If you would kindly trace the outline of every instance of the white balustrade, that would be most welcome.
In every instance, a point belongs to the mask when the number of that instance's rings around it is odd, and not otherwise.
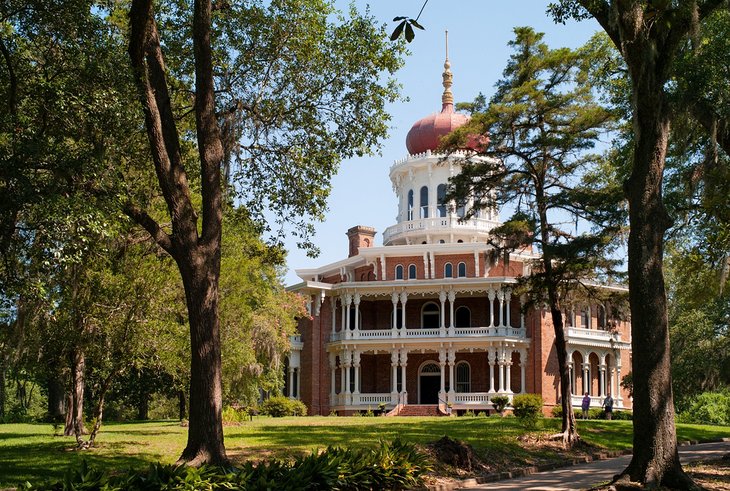
[[[607,341],[612,340],[620,340],[621,337],[619,333],[596,329],[591,329],[572,327],[568,329],[568,338],[577,338],[597,340]]]
[[[359,330],[358,339],[368,339],[366,340],[393,338],[393,337],[406,338],[434,338],[443,337],[440,328],[424,329],[423,328],[417,329],[398,329],[394,331],[393,329]],[[447,333],[445,337],[509,337],[523,339],[527,336],[524,328],[500,327],[471,327],[469,328],[455,328],[452,334]],[[330,341],[337,341],[345,339],[344,332],[336,332],[330,334]]]

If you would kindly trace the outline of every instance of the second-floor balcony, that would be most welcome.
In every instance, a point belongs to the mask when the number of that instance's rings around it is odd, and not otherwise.
[[[470,233],[487,233],[500,223],[496,221],[480,218],[474,218],[463,221],[459,221],[459,216],[453,215],[451,216],[433,216],[411,220],[401,222],[386,229],[383,233],[383,243],[387,245],[396,238],[400,236],[407,236],[421,233],[426,231],[435,232],[445,232],[450,231]]]
[[[348,330],[331,333],[329,341],[354,340],[401,339],[446,338],[471,338],[498,337],[526,339],[526,328],[503,326],[493,326],[491,327],[456,327],[434,328],[392,328],[388,329]]]
[[[568,327],[568,339],[576,341],[595,341],[608,342],[612,341],[617,342],[621,342],[621,334],[618,332],[610,331],[602,329],[591,329],[583,327]]]

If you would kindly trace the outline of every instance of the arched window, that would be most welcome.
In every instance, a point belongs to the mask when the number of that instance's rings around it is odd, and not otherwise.
[[[414,198],[414,192],[412,189],[408,191],[407,200],[408,200],[407,207],[407,213],[408,215],[407,220],[413,220]]]
[[[403,322],[402,315],[402,307],[397,307],[395,315],[395,326],[391,326],[399,329],[402,328],[402,320]],[[391,318],[391,324],[393,323],[392,316]]]
[[[599,305],[597,309],[597,320],[598,326],[597,324],[598,329],[603,329],[605,330],[607,326],[607,322],[606,309],[603,305]]]
[[[408,266],[408,278],[411,279],[416,279],[417,277],[417,271],[415,263]]]
[[[398,280],[403,280],[404,278],[404,270],[403,266],[399,264],[395,268],[395,278]]]
[[[587,329],[591,329],[591,311],[590,307],[585,307],[581,309],[580,316],[580,327]]]
[[[467,393],[471,391],[470,382],[470,367],[468,363],[464,361],[461,361],[456,364],[456,392]]]
[[[439,305],[433,302],[428,302],[423,306],[421,314],[422,320],[422,329],[434,329],[439,328],[440,324],[440,310]]]
[[[455,311],[455,327],[459,328],[460,327],[471,327],[471,318],[470,309],[465,306],[459,306]]]
[[[574,327],[575,318],[575,314],[573,309],[571,308],[566,310],[565,315],[565,326],[568,327]]]
[[[466,265],[464,262],[460,262],[458,265],[458,277],[461,278],[462,278],[466,277]]]
[[[440,374],[440,366],[435,363],[431,362],[424,365],[421,369],[420,374],[422,375],[426,374],[431,375],[436,374]]]
[[[428,212],[429,200],[429,191],[427,186],[423,186],[420,190],[420,207],[421,213],[420,218],[428,218],[429,216]]]
[[[450,262],[445,264],[444,269],[444,277],[447,278],[452,278],[453,276],[453,267],[451,263]]]
[[[437,188],[437,211],[439,217],[447,217],[447,204],[445,199],[446,193],[446,184],[439,184]]]

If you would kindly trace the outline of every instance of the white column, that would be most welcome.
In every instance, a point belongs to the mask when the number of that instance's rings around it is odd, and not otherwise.
[[[293,392],[294,388],[293,382],[294,384],[294,368],[290,365],[288,369],[289,387],[289,392],[288,396],[291,400],[295,397]]]
[[[332,327],[331,332],[332,330],[333,339],[336,332],[336,314],[337,298],[335,297],[329,297],[330,301],[331,309],[332,313],[331,318]]]
[[[575,395],[575,385],[574,383],[575,379],[574,368],[572,360],[572,356],[569,352],[569,357],[568,357],[570,361],[568,362],[569,374],[570,381],[571,395]]]
[[[431,275],[431,279],[435,279],[436,277],[436,271],[435,254],[432,250],[429,254],[430,260]]]
[[[331,371],[331,379],[330,402],[330,406],[333,406],[334,404],[336,392],[336,357],[335,353],[329,353],[329,359]]]
[[[505,392],[504,378],[505,354],[505,349],[500,347],[499,352],[498,368],[499,374],[499,383],[498,392],[501,393]]]
[[[424,270],[424,274],[423,278],[427,280],[430,276],[430,270],[428,262],[428,252],[424,252],[423,256]]]
[[[350,331],[351,327],[351,317],[350,312],[353,299],[352,294],[346,294],[345,298],[346,300],[346,306],[345,325],[344,323],[345,329],[345,338],[348,339],[352,336]]]
[[[383,281],[385,281],[388,279],[387,276],[386,266],[385,255],[381,254],[380,258],[381,270],[381,276]]]
[[[476,249],[474,252],[474,259],[475,267],[474,276],[476,277],[480,277],[480,270],[479,257],[479,253]]]
[[[402,380],[402,388],[401,393],[405,395],[407,394],[407,390],[406,383],[407,380],[406,375],[407,361],[408,355],[406,350],[401,350],[400,355],[400,361]],[[407,403],[407,400],[403,400],[404,404]]]
[[[444,338],[446,334],[445,319],[445,303],[447,299],[447,295],[445,291],[441,290],[439,294],[440,306],[440,336]]]
[[[451,289],[448,294],[449,306],[450,316],[449,329],[449,333],[452,337],[454,334],[454,304],[456,296],[455,292]]]
[[[397,392],[398,394],[397,385],[398,361],[398,351],[394,349],[391,352],[391,391],[392,401],[397,404]]]
[[[524,349],[520,351],[520,366],[521,388],[521,393],[526,393],[526,369],[527,355],[527,351],[528,350]]]
[[[404,333],[405,333],[406,325],[406,307],[408,296],[407,292],[405,291],[404,291],[400,293],[401,308],[402,310],[401,315],[402,313],[402,324],[401,328],[402,328]]]
[[[494,289],[490,288],[488,291],[489,305],[490,305],[489,312],[489,327],[494,327],[495,323],[495,312],[494,305],[495,293]]]
[[[346,309],[346,295],[341,295],[340,298],[341,311],[341,315],[340,332],[345,332],[347,314]]]
[[[361,354],[360,350],[355,350],[353,354],[353,365],[355,369],[354,374],[355,378],[354,385],[354,394],[359,395],[360,393],[360,370]]]
[[[360,293],[355,293],[353,299],[354,303],[355,317],[354,322],[355,320],[355,324],[352,329],[355,331],[355,337],[359,337],[359,333],[360,317],[359,307],[361,299]]]
[[[439,352],[440,377],[440,385],[439,398],[445,399],[445,376],[446,354],[446,350],[442,348]]]
[[[527,295],[523,294],[520,297],[520,328],[524,329],[526,327],[525,324],[525,317],[524,310],[523,310],[526,300],[526,296]]]
[[[511,385],[511,368],[512,364],[511,357],[511,351],[507,352],[508,357],[505,362],[505,388],[506,392],[510,393],[512,392]]]
[[[351,405],[351,395],[350,384],[351,376],[350,369],[352,365],[351,357],[351,353],[348,349],[345,352],[344,368],[345,366],[345,392],[344,390],[345,398],[345,405]]]
[[[455,398],[454,396],[455,394],[454,373],[455,359],[456,351],[453,349],[449,349],[448,355],[449,377],[449,394],[448,401],[453,402]]]
[[[506,326],[508,327],[512,327],[511,324],[511,291],[510,289],[506,289],[505,293],[506,315]]]
[[[346,372],[347,370],[345,364],[345,352],[340,352],[340,370],[341,374],[340,381],[340,403],[343,404],[345,403],[344,399],[346,392]]]
[[[582,366],[583,370],[583,393],[589,392],[590,393],[590,362],[583,362]]]
[[[296,395],[296,399],[301,399],[300,395],[301,391],[301,368],[297,368],[296,371],[296,389],[297,387]]]
[[[601,363],[599,367],[599,397],[606,397],[606,367],[605,363]]]
[[[616,371],[616,390],[615,399],[619,402],[623,400],[620,389],[621,377],[621,366],[617,364]]]
[[[495,375],[494,373],[495,363],[497,360],[497,353],[496,349],[491,349],[491,347],[487,353],[489,368],[490,385],[489,386],[489,393],[495,393]]]

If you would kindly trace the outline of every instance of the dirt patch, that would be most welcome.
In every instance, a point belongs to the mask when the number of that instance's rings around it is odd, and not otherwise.
[[[428,445],[439,462],[452,466],[465,471],[470,472],[477,470],[481,470],[484,466],[474,451],[472,446],[462,441],[452,439],[448,436],[444,436],[439,440]]]

